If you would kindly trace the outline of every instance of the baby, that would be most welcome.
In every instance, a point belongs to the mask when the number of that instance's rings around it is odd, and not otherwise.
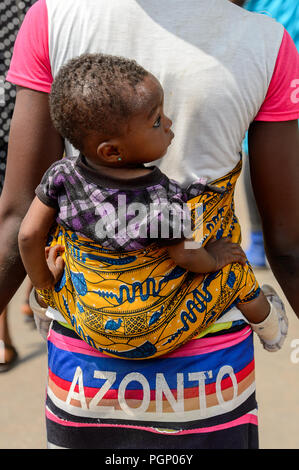
[[[169,179],[155,166],[145,166],[164,156],[174,136],[171,121],[163,112],[163,90],[158,80],[134,61],[120,57],[98,54],[86,54],[72,60],[61,69],[54,81],[50,97],[50,107],[53,124],[62,136],[70,141],[81,153],[78,158],[65,158],[56,162],[48,169],[36,191],[36,196],[22,224],[19,235],[19,246],[25,268],[35,288],[47,299],[46,292],[55,290],[66,303],[63,290],[83,294],[74,300],[81,315],[86,309],[85,295],[90,291],[81,272],[75,274],[65,263],[68,257],[65,252],[74,240],[80,240],[80,249],[90,243],[101,248],[101,257],[86,255],[84,259],[100,260],[98,264],[111,255],[115,261],[106,262],[106,268],[115,274],[115,264],[129,263],[127,255],[134,254],[134,260],[147,249],[159,249],[176,268],[171,270],[173,280],[188,273],[217,273],[232,263],[240,263],[243,270],[250,270],[244,253],[239,244],[231,242],[228,237],[215,240],[212,236],[204,246],[194,247],[193,238],[194,221],[186,208],[189,200],[207,191],[214,192],[221,198],[226,188],[205,185],[203,181],[198,181],[186,188]],[[265,287],[265,295],[254,279],[243,297],[236,292],[234,302],[259,336],[265,348],[272,351],[280,348],[287,331],[287,321],[283,304],[271,287]],[[55,222],[66,234],[66,244],[56,243],[45,250],[50,230]],[[120,328],[121,318],[116,321],[106,316],[105,336],[110,338],[108,332]],[[110,311],[99,302],[88,316]],[[131,210],[135,203],[145,211],[137,218]],[[71,299],[66,308],[69,322],[73,324]],[[102,302],[105,295],[102,290],[96,291]],[[182,311],[174,310],[176,316],[182,318]],[[140,285],[149,279],[136,278]],[[164,320],[167,329],[172,315]],[[155,322],[152,316],[146,327]],[[205,276],[192,277],[201,281]],[[181,343],[175,342],[173,347],[178,347]],[[119,279],[114,277],[116,287]],[[72,287],[68,287],[68,281],[72,282]]]

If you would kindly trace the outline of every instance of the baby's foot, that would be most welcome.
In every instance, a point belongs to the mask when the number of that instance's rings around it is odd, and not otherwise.
[[[29,303],[34,315],[34,318],[36,326],[38,331],[45,340],[47,340],[47,338],[52,320],[46,316],[47,306],[46,308],[41,306],[38,302],[36,296],[36,292],[35,288],[33,288],[30,294],[29,299]]]
[[[288,328],[288,321],[283,302],[272,287],[268,285],[263,285],[262,290],[270,304],[271,308],[270,312],[266,319],[257,324],[251,324],[252,328],[257,334],[263,346],[267,351],[274,352],[281,349],[287,334]]]

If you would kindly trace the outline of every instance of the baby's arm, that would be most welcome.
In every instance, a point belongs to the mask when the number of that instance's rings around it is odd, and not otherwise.
[[[168,247],[168,252],[170,256],[177,265],[183,268],[196,273],[207,273],[216,271],[233,262],[238,262],[242,264],[246,264],[246,256],[239,244],[233,243],[227,238],[223,238],[218,240],[212,240],[204,247],[192,249],[185,247],[185,239],[177,244]]]
[[[64,260],[60,257],[55,258],[55,262],[51,264],[51,271],[46,260],[45,248],[49,231],[55,219],[57,210],[42,203],[37,196],[35,197],[21,225],[18,238],[20,253],[25,268],[34,286],[39,289],[44,289],[49,288],[55,284],[61,276],[64,265]],[[58,245],[55,247],[56,255],[64,250],[63,246]]]

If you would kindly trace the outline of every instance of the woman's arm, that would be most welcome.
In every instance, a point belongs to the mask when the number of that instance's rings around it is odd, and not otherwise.
[[[207,273],[216,271],[233,262],[238,262],[242,264],[246,264],[246,256],[239,244],[233,243],[227,238],[223,238],[219,240],[212,240],[204,247],[192,249],[185,247],[185,240],[177,244],[168,247],[168,252],[173,261],[179,266],[187,270],[197,273]]]
[[[48,105],[48,94],[18,87],[15,107],[11,124],[5,180],[0,200],[0,312],[4,309],[22,282],[26,274],[20,256],[18,246],[18,234],[21,223],[34,197],[34,192],[44,173],[53,162],[62,158],[64,147],[64,142],[52,125]]]
[[[49,231],[55,220],[57,210],[44,204],[36,197],[35,197],[22,223],[19,233],[18,240],[21,257],[25,268],[31,280],[34,287],[41,289],[49,288],[55,284],[62,273],[64,264],[62,258],[57,258],[56,267],[55,271],[50,270],[46,259],[45,250],[47,240]],[[64,249],[58,244],[56,247],[56,255]]]
[[[299,140],[298,121],[273,122],[267,122],[257,121],[251,124],[249,131],[249,154],[252,184],[257,204],[262,220],[266,254],[272,270],[291,306],[299,318],[299,213]]]

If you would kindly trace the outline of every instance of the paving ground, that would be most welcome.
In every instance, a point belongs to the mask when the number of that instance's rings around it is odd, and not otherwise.
[[[14,369],[4,374],[0,374],[0,449],[45,449],[46,445],[44,413],[44,403],[46,380],[46,349],[45,344],[34,329],[30,329],[23,321],[20,311],[20,305],[22,298],[23,287],[21,287],[10,305],[9,319],[13,340],[19,351],[20,360]],[[280,352],[273,354],[264,351],[257,340],[256,345],[256,371],[257,393],[259,405],[260,447],[264,449],[299,449],[299,321],[287,304],[289,320],[289,334],[284,347]],[[244,198],[243,186],[241,180],[237,192],[237,211],[243,227],[244,248],[246,248],[248,232],[248,221],[247,210]],[[281,292],[270,270],[255,271],[259,282],[272,284]],[[293,343],[298,340],[298,355]]]

